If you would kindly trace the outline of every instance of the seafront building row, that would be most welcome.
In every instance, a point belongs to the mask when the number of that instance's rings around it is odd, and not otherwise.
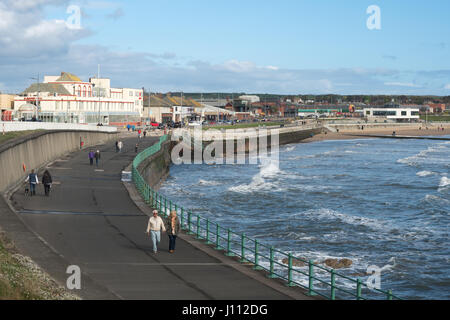
[[[285,99],[269,99],[254,95],[241,95],[237,97],[211,98],[196,97],[180,94],[150,94],[145,92],[143,88],[112,88],[110,78],[91,77],[88,81],[84,81],[75,75],[67,72],[61,72],[60,76],[44,76],[43,82],[35,82],[18,95],[0,94],[1,121],[31,121],[35,120],[47,122],[88,124],[87,123],[118,125],[130,124],[180,122],[230,120],[230,119],[245,120],[253,118],[284,117],[316,118],[330,116],[361,117],[369,119],[383,119],[391,121],[419,121],[419,112],[426,108],[430,113],[446,111],[446,104],[430,104],[425,106],[411,105],[402,105],[391,103],[380,106],[374,106],[347,104],[317,104],[312,101]]]

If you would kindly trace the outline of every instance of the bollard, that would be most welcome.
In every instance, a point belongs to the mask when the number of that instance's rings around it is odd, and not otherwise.
[[[388,300],[393,300],[393,297],[392,290],[388,290],[387,297]]]

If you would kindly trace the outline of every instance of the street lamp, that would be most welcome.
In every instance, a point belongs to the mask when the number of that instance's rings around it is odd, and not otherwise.
[[[39,112],[40,106],[39,97],[40,89],[39,82],[40,76],[38,72],[37,77],[38,78],[33,77],[29,79],[36,80],[37,82],[37,89],[36,104],[37,109],[36,113],[36,117],[38,120],[39,116]]]

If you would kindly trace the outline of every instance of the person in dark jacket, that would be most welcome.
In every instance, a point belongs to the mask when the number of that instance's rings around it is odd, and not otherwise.
[[[42,180],[42,182],[44,186],[45,196],[49,196],[50,191],[52,183],[52,178],[48,170],[46,170],[43,175]]]
[[[177,212],[174,210],[172,210],[166,222],[167,228],[166,228],[169,239],[169,252],[174,254],[175,248],[177,235],[179,234],[181,227],[180,221],[179,220],[177,216]]]
[[[101,156],[100,153],[100,151],[98,150],[96,151],[94,157],[95,155],[96,165],[98,167],[99,160]]]
[[[95,155],[94,151],[91,150],[88,155],[90,163],[90,165],[93,165],[93,162]]]

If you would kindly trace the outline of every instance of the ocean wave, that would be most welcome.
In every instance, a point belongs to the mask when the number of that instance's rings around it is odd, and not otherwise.
[[[209,181],[201,179],[198,182],[199,185],[214,186],[218,185],[221,183],[218,181]]]
[[[323,220],[330,220],[339,221],[351,225],[361,226],[365,226],[377,230],[386,230],[387,223],[386,222],[375,219],[359,216],[350,215],[338,212],[334,210],[325,208],[321,208],[319,209],[315,209],[304,211],[297,214],[299,215],[312,217],[322,221]]]
[[[445,176],[441,178],[440,182],[439,187],[445,187],[450,185],[450,179],[447,177]]]
[[[428,171],[419,171],[421,172],[417,172],[416,175],[419,176],[423,177],[428,176],[435,174],[434,172]]]

